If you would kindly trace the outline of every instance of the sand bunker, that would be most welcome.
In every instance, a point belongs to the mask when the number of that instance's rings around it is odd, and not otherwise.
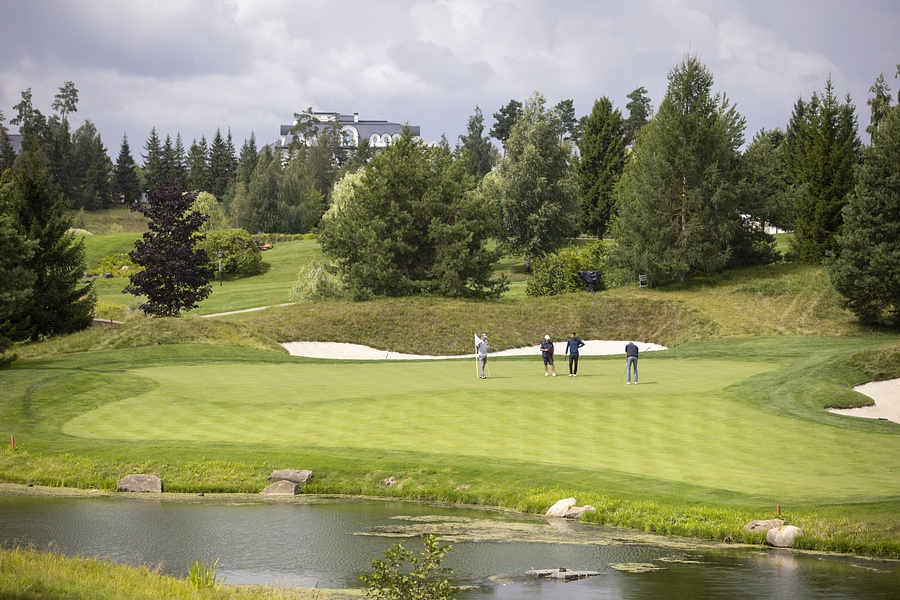
[[[827,409],[833,413],[859,417],[889,420],[896,423],[900,423],[900,379],[894,379],[885,381],[871,382],[855,387],[854,390],[866,395],[875,401],[874,405],[865,407],[846,409]]]
[[[356,344],[324,342],[287,342],[282,344],[291,355],[315,358],[354,360],[426,360],[471,358],[475,353],[452,356],[439,356],[417,355],[378,349]],[[580,349],[580,356],[591,356],[624,354],[624,349],[627,341],[594,341],[585,341],[585,346]],[[532,346],[495,352],[490,352],[489,356],[494,357],[532,355],[540,356],[539,344]],[[665,350],[664,345],[637,343],[641,352]],[[554,343],[555,354],[561,357],[565,351],[565,341]]]

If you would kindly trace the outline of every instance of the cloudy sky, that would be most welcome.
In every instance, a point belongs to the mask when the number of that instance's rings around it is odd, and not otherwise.
[[[485,115],[486,132],[494,123],[492,115],[512,99],[523,101],[539,90],[551,104],[572,98],[578,117],[589,113],[595,100],[606,95],[626,114],[627,93],[643,85],[656,108],[665,93],[668,72],[689,53],[697,54],[715,76],[715,90],[727,94],[747,120],[747,140],[761,128],[786,127],[795,100],[822,89],[829,75],[839,96],[849,93],[856,106],[862,140],[867,142],[869,88],[883,72],[896,99],[900,0],[321,0],[0,0],[0,107],[8,123],[24,89],[32,88],[34,106],[49,116],[54,96],[66,81],[73,81],[79,92],[78,113],[69,117],[74,126],[93,120],[114,159],[125,133],[137,160],[152,126],[163,137],[180,133],[186,143],[230,128],[237,147],[254,132],[259,145],[275,140],[282,125],[307,108],[418,125],[425,141],[438,141],[443,133],[454,145],[478,105]]]

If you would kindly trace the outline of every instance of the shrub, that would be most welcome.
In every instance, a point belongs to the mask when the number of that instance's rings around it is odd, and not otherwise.
[[[114,277],[126,277],[143,269],[134,264],[128,254],[124,253],[114,253],[103,258],[98,266],[89,272],[93,275],[101,275],[110,274]]]
[[[365,596],[382,600],[402,599],[407,600],[449,600],[454,590],[447,578],[439,576],[452,573],[452,569],[440,567],[444,555],[451,549],[450,545],[440,546],[435,535],[427,534],[422,536],[424,549],[419,557],[413,557],[411,552],[398,543],[385,552],[385,560],[375,559],[373,563],[374,573],[369,575],[363,575],[362,578],[369,586]],[[401,573],[401,567],[408,560],[412,568],[410,573]]]
[[[227,229],[207,232],[205,239],[199,242],[197,247],[206,251],[210,260],[209,265],[214,273],[218,273],[218,252],[222,251],[222,270],[224,274],[241,277],[255,275],[261,272],[262,262],[260,249],[248,231],[241,229]]]
[[[218,565],[219,559],[217,558],[214,564],[210,565],[204,561],[196,560],[191,566],[189,572],[189,579],[194,589],[199,590],[203,588],[210,588],[219,590],[225,582],[225,577],[218,577]]]
[[[581,250],[571,247],[563,249],[553,254],[543,256],[535,260],[533,265],[532,274],[525,287],[526,294],[530,296],[545,296],[577,291],[586,289],[586,285],[577,274],[581,271],[594,270],[600,271],[600,277],[598,283],[595,287],[595,291],[605,289],[603,271],[607,251],[602,241],[597,241],[588,244]]]
[[[340,299],[346,297],[345,287],[339,277],[330,271],[326,265],[320,262],[312,262],[301,267],[298,272],[297,280],[291,290],[290,297],[291,301],[312,301],[317,300]]]

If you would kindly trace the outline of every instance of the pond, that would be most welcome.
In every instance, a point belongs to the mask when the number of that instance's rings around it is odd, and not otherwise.
[[[773,549],[685,541],[572,522],[509,513],[411,503],[343,498],[300,497],[283,501],[263,501],[250,497],[198,497],[177,501],[104,495],[99,497],[0,496],[0,541],[6,546],[21,544],[43,549],[51,545],[64,553],[98,557],[126,564],[160,566],[164,572],[184,577],[195,560],[216,562],[227,584],[275,584],[287,586],[330,588],[364,588],[359,576],[372,571],[372,561],[398,541],[417,554],[421,551],[420,532],[437,532],[443,543],[453,544],[444,564],[453,569],[452,583],[465,588],[456,597],[462,600],[478,598],[507,599],[670,598],[674,597],[731,598],[895,598],[900,580],[900,562],[812,554]],[[526,570],[558,568],[598,571],[598,576],[565,583],[526,576]]]

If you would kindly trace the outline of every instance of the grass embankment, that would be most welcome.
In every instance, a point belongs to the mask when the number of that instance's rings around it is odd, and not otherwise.
[[[161,598],[172,600],[340,600],[358,599],[363,595],[359,592],[289,588],[285,586],[229,586],[195,589],[187,579],[168,576],[147,567],[135,568],[90,558],[65,556],[56,552],[40,552],[33,549],[0,549],[0,597],[18,600],[45,600],[51,598],[64,598],[68,600],[157,600]]]

